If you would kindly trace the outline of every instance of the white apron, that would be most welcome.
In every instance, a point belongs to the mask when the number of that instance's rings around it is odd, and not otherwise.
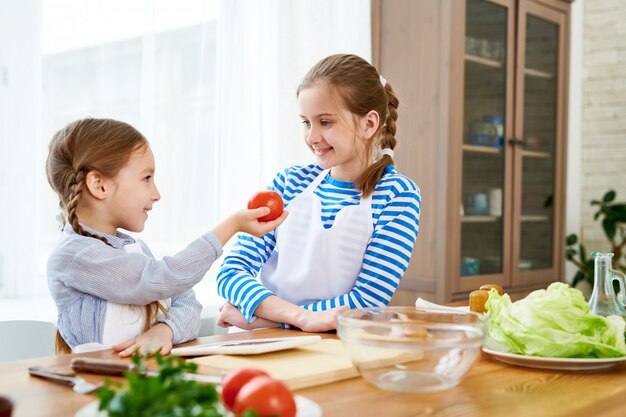
[[[324,169],[304,191],[293,199],[288,206],[289,216],[276,230],[276,248],[260,272],[260,280],[266,287],[280,297],[297,305],[302,305],[333,298],[349,292],[354,286],[362,267],[365,251],[373,232],[371,197],[361,199],[360,204],[341,208],[337,214],[331,228],[325,229],[322,220],[322,200],[313,192],[330,171]]]
[[[90,343],[78,345],[73,349],[76,353],[97,350],[109,349],[114,345],[124,342],[145,332],[146,312],[145,306],[122,304],[107,302],[102,333],[102,343]],[[139,253],[145,256],[140,244],[136,242],[122,247],[128,253]],[[168,308],[171,304],[171,298],[164,302]]]

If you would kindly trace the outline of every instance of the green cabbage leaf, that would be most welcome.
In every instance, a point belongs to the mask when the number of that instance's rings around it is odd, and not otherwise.
[[[534,291],[525,298],[513,303],[507,294],[500,296],[495,290],[491,290],[486,305],[489,337],[486,343],[488,347],[498,346],[511,353],[545,357],[574,358],[606,358],[626,356],[626,345],[624,335],[625,321],[619,316],[604,317],[591,313],[582,292],[563,283],[552,283],[547,289]]]

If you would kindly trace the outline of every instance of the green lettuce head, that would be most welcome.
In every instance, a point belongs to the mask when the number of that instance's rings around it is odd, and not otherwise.
[[[490,291],[486,305],[489,337],[488,346],[498,345],[510,353],[546,357],[577,358],[604,358],[626,356],[626,345],[624,335],[624,318],[617,316],[602,317],[591,313],[588,305],[581,291],[559,282],[551,284],[546,290],[536,290],[525,298],[513,303],[507,294],[501,296],[494,290]]]

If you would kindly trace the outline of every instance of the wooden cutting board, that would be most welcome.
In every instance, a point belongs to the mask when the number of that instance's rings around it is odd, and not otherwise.
[[[198,373],[210,375],[220,375],[225,371],[240,367],[251,367],[265,370],[273,377],[283,381],[293,390],[358,377],[359,373],[353,365],[349,355],[341,340],[325,339],[317,343],[293,349],[256,355],[237,356],[233,355],[217,355],[194,358],[188,361],[198,364]]]

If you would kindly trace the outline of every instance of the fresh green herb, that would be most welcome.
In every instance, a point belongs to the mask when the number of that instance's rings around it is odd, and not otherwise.
[[[125,389],[120,382],[107,381],[104,387],[97,394],[100,400],[99,410],[105,410],[110,417],[222,417],[229,415],[219,401],[219,395],[214,385],[183,380],[183,373],[196,371],[197,365],[190,363],[186,363],[180,358],[172,356],[163,359],[158,352],[155,356],[160,372],[155,376],[146,376],[142,374],[146,367],[145,358],[141,358],[136,352],[132,358],[137,370],[125,374],[128,383]],[[254,417],[255,413],[246,415],[246,417]]]

